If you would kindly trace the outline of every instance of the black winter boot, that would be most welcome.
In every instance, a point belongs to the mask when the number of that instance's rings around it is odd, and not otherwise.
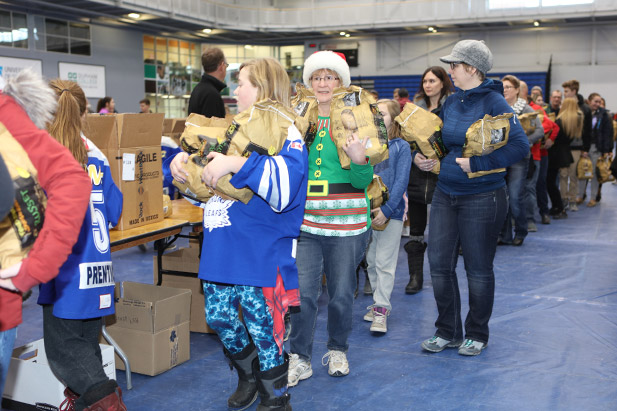
[[[230,369],[235,368],[238,374],[239,379],[237,389],[228,399],[228,408],[235,410],[243,410],[251,406],[257,398],[257,386],[256,379],[253,372],[253,364],[259,364],[256,347],[252,343],[237,354],[231,354],[228,350],[224,349],[224,353],[230,361]]]
[[[405,244],[404,248],[408,255],[408,261],[410,280],[405,289],[405,294],[414,294],[422,290],[423,284],[423,272],[424,254],[428,243],[416,241],[410,241]]]
[[[263,371],[259,370],[259,364],[256,360],[254,364],[254,374],[257,378],[257,385],[261,401],[257,408],[257,411],[291,411],[290,398],[288,391],[288,378],[289,358],[286,352],[283,364],[269,370]]]

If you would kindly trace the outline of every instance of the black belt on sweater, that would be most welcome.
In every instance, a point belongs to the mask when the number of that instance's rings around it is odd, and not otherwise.
[[[326,196],[332,194],[359,193],[364,193],[364,189],[359,189],[352,186],[351,183],[330,183],[325,180],[308,180],[307,197],[316,196]]]

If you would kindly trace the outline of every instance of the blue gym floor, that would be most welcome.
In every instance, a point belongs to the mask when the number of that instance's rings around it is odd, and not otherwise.
[[[393,309],[388,321],[388,334],[381,336],[372,335],[362,318],[373,299],[362,294],[363,276],[360,281],[360,294],[355,302],[353,331],[349,340],[350,375],[342,378],[331,378],[319,362],[326,351],[326,294],[321,297],[312,364],[314,375],[290,390],[292,407],[299,410],[617,410],[617,185],[604,184],[602,201],[593,209],[582,206],[578,212],[569,212],[569,218],[538,226],[538,232],[529,234],[522,247],[499,246],[495,261],[496,293],[489,346],[479,357],[462,357],[453,348],[437,354],[425,353],[420,346],[421,341],[433,335],[436,310],[427,263],[423,292],[412,296],[403,294],[408,278],[406,255],[401,244],[395,288],[392,297]],[[236,375],[230,371],[216,335],[191,333],[191,360],[154,378],[133,373],[133,390],[126,390],[125,372],[117,371],[128,410],[225,410],[227,396],[236,389]],[[113,253],[116,280],[152,282],[152,243],[145,253],[136,248]],[[20,325],[16,344],[20,345],[42,337],[41,309],[36,305],[37,291],[24,305],[24,323]],[[462,256],[458,271],[465,314],[467,291]]]

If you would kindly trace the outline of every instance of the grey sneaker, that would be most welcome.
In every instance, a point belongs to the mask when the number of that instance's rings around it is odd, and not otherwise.
[[[368,306],[367,309],[368,310],[364,317],[363,316],[364,321],[371,322],[373,321],[373,306]]]
[[[538,230],[536,225],[535,222],[529,220],[527,224],[528,232],[537,232]]]
[[[288,386],[292,387],[298,384],[299,381],[307,379],[312,376],[312,368],[310,362],[300,358],[298,354],[290,354],[290,358],[288,372]]]
[[[370,327],[370,331],[372,332],[387,333],[387,321],[388,309],[381,307],[373,307],[373,319],[372,323]]]
[[[329,375],[337,377],[349,375],[349,365],[345,353],[341,351],[334,350],[330,350],[322,357],[322,365],[329,365],[328,371]]]
[[[488,343],[484,343],[470,339],[466,339],[464,343],[460,347],[458,351],[459,355],[471,356],[475,356],[480,354],[482,350],[486,348],[487,344]]]
[[[569,210],[575,212],[579,210],[577,205],[575,201],[574,203],[573,203],[569,206]]]
[[[424,350],[437,353],[442,351],[446,348],[456,348],[461,345],[461,341],[454,341],[448,340],[435,336],[434,336],[429,339],[423,341],[421,345]]]

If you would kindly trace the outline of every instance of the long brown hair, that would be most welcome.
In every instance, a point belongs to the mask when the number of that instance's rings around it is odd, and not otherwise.
[[[421,78],[420,85],[419,89],[416,95],[416,100],[421,99],[426,103],[427,108],[430,107],[430,98],[426,94],[424,90],[423,83],[425,76],[430,72],[438,78],[442,83],[442,87],[439,98],[439,102],[445,96],[451,94],[454,88],[450,79],[446,71],[443,67],[439,66],[433,66],[426,69]]]
[[[290,101],[291,95],[290,82],[288,74],[282,66],[277,60],[270,58],[262,58],[247,61],[240,66],[239,71],[246,68],[248,71],[248,78],[251,84],[258,89],[257,100],[269,99],[277,101],[287,107],[291,105]]]
[[[387,108],[391,118],[391,124],[387,131],[389,140],[402,137],[402,132],[401,127],[394,119],[399,115],[401,111],[399,102],[391,99],[381,99],[377,101],[377,104],[385,104]]]
[[[580,137],[582,136],[583,120],[583,114],[579,108],[577,99],[572,97],[564,99],[557,118],[557,119],[561,121],[562,128],[567,136],[571,139]]]
[[[68,80],[55,79],[50,82],[50,86],[57,96],[58,104],[54,119],[47,127],[49,134],[66,147],[68,148],[78,162],[84,166],[87,162],[87,151],[84,142],[82,141],[80,133],[82,129],[82,115],[86,112],[87,106],[87,101],[84,93],[80,86],[76,83]]]

